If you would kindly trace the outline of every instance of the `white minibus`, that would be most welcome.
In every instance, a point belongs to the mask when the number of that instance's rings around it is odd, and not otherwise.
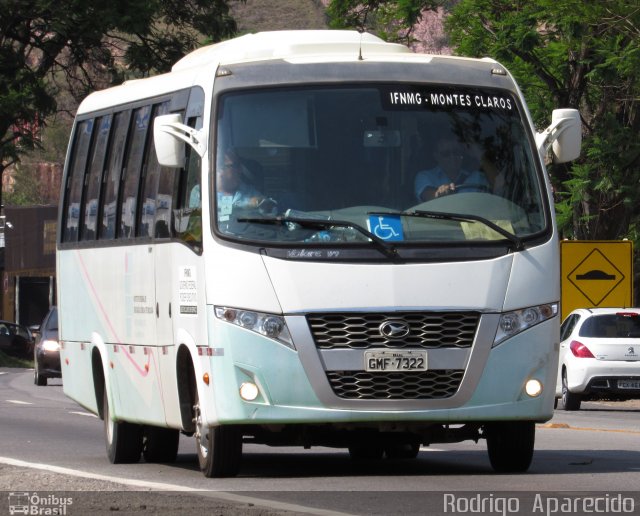
[[[346,31],[286,31],[251,34],[196,50],[175,64],[171,72],[90,94],[78,109],[65,167],[57,243],[58,300],[64,393],[104,420],[107,454],[112,463],[169,462],[176,458],[180,433],[194,436],[200,468],[206,476],[234,476],[240,471],[243,443],[345,448],[354,460],[414,459],[423,445],[485,439],[493,470],[510,473],[527,470],[532,460],[536,423],[547,421],[553,414],[559,338],[559,250],[551,191],[544,160],[570,161],[579,155],[581,126],[576,110],[555,110],[549,128],[536,134],[522,94],[507,70],[496,61],[414,54],[402,45],[386,43],[371,34]]]

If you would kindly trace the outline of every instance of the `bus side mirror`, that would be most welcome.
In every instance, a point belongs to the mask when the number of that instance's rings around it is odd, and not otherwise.
[[[582,129],[581,118],[578,110],[574,109],[557,109],[552,112],[552,126],[555,121],[560,121],[560,128],[559,133],[552,146],[552,150],[554,158],[554,162],[561,163],[575,160],[580,156]]]
[[[540,153],[544,155],[551,146],[552,149],[554,163],[562,163],[571,161],[576,159],[580,156],[582,129],[581,120],[579,111],[575,109],[557,109],[552,112],[552,124],[542,132],[536,135],[536,142]]]
[[[187,143],[197,152],[200,157],[203,157],[206,151],[206,136],[202,130],[198,130],[186,125],[181,122],[182,118],[180,114],[170,114],[158,116],[154,119],[154,142],[158,163],[162,166],[176,168],[180,168],[184,166],[185,158],[185,143]]]
[[[177,114],[170,114],[158,116],[154,119],[154,141],[157,158],[160,165],[165,167],[180,168],[184,166],[185,155],[184,142],[172,134],[172,125],[181,123],[182,119],[181,115]]]

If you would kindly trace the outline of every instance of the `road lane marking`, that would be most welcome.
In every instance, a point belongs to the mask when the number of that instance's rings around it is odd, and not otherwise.
[[[23,401],[19,400],[5,400],[6,402],[21,405],[33,405],[33,403]]]
[[[548,424],[538,425],[539,428],[548,429],[565,429],[581,431],[603,432],[618,433],[624,433],[636,435],[640,435],[640,431],[621,429],[604,429],[600,428],[578,427],[574,427],[569,425],[565,423],[546,423]]]
[[[83,416],[96,418],[99,417],[94,414],[86,412],[74,411],[70,411],[69,413]]]
[[[347,513],[303,506],[295,504],[240,495],[229,492],[208,490],[173,484],[118,477],[92,473],[80,470],[40,463],[34,463],[8,457],[0,457],[0,463],[12,466],[35,469],[82,478],[106,481],[129,486],[161,491],[188,492],[201,496],[231,502],[243,504],[251,504],[274,510],[284,510],[299,514],[309,514],[319,516],[355,516]]]

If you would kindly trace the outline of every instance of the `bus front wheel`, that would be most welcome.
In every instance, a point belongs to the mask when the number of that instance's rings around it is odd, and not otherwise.
[[[214,426],[206,426],[203,421],[198,400],[195,405],[196,443],[197,453],[200,469],[206,477],[230,477],[238,475],[242,453],[242,435],[238,428],[232,425]]]
[[[110,462],[114,464],[123,463],[135,463],[139,461],[142,450],[143,442],[143,429],[141,425],[125,422],[119,422],[113,421],[107,395],[107,390],[105,387],[103,398],[103,409],[106,451]]]
[[[498,422],[486,424],[484,430],[490,462],[495,471],[501,473],[514,473],[527,471],[532,461],[535,439],[535,423],[530,421],[513,421],[511,422]]]

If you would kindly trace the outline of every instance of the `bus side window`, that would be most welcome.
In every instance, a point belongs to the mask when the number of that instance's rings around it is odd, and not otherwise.
[[[102,215],[102,221],[100,225],[99,234],[99,239],[111,239],[115,238],[116,221],[117,215],[116,209],[120,180],[123,155],[126,144],[130,113],[129,111],[123,111],[115,114],[113,122],[113,129],[109,147],[106,171],[103,180],[103,188],[104,194],[101,201],[100,212]]]
[[[146,147],[144,162],[142,169],[143,173],[141,180],[142,185],[141,200],[142,205],[139,211],[138,230],[138,236],[145,237],[151,237],[166,238],[170,236],[169,231],[169,220],[166,216],[166,212],[159,201],[159,187],[161,172],[161,168],[157,160],[153,138],[153,133],[151,130]],[[166,101],[164,103],[153,105],[152,120],[157,116],[168,113],[170,102]]]
[[[202,227],[201,190],[201,158],[190,146],[186,146],[187,153],[184,170],[182,172],[180,193],[181,192],[177,210],[175,210],[175,217],[176,233],[182,240],[195,247],[199,247],[202,242]],[[189,119],[188,124],[193,127],[197,127],[196,119]]]
[[[86,183],[86,192],[84,198],[84,215],[80,239],[83,240],[92,240],[96,238],[99,212],[99,198],[107,146],[111,125],[111,115],[106,115],[96,119],[96,123],[97,132],[90,162],[90,166]]]
[[[137,213],[138,193],[140,182],[140,177],[151,112],[151,106],[147,105],[134,110],[131,130],[132,134],[129,148],[127,153],[122,188],[122,194],[119,200],[120,208],[120,230],[118,236],[122,238],[131,238],[135,237]]]
[[[202,238],[202,217],[201,158],[191,146],[185,145],[185,166],[176,176],[175,204],[173,212],[174,217],[173,221],[175,235],[197,251],[201,250]],[[194,87],[189,91],[184,118],[186,124],[196,129],[201,129],[203,125],[203,118],[205,98],[204,91],[199,87]]]
[[[66,189],[65,204],[66,211],[62,237],[62,242],[75,242],[78,238],[81,205],[85,171],[89,152],[94,121],[92,120],[86,120],[81,122],[76,126],[76,130],[73,148],[72,160],[69,167]]]

